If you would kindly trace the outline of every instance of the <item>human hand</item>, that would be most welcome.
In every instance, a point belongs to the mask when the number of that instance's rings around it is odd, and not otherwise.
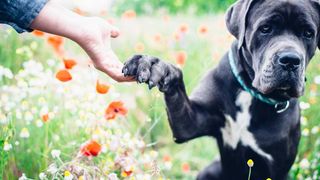
[[[85,51],[91,59],[95,67],[99,70],[107,74],[116,81],[121,82],[133,81],[133,77],[124,77],[121,71],[123,66],[116,55],[113,51],[111,47],[111,37],[116,38],[119,34],[118,29],[114,27],[106,21],[101,18],[93,17],[84,17],[77,14],[60,6],[49,1],[44,7],[39,14],[31,24],[31,28],[58,35],[69,38],[79,44]]]
[[[82,30],[81,36],[74,39],[86,52],[90,57],[93,62],[94,66],[99,70],[109,75],[110,77],[119,82],[133,81],[133,77],[124,77],[121,71],[123,67],[123,65],[119,60],[117,56],[114,52],[111,47],[111,38],[115,38],[119,36],[119,30],[115,27],[111,25],[103,19],[94,17],[94,18],[90,17],[88,18],[84,18],[81,26]]]

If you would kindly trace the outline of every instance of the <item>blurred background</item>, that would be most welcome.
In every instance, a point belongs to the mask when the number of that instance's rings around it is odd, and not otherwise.
[[[204,137],[179,145],[174,143],[167,119],[162,95],[157,89],[149,90],[146,86],[133,83],[118,84],[93,68],[88,57],[76,44],[64,38],[37,31],[20,35],[8,26],[0,25],[1,36],[0,42],[0,154],[0,179],[96,179],[100,178],[109,179],[195,179],[197,173],[211,163],[219,155],[214,138]],[[228,32],[225,26],[224,15],[225,11],[234,0],[119,0],[52,0],[83,16],[99,16],[120,29],[121,35],[112,41],[112,48],[123,62],[134,54],[147,54],[155,56],[180,67],[184,74],[184,79],[188,93],[194,89],[206,71],[216,66],[222,56],[226,53],[234,39]],[[319,179],[320,163],[320,154],[318,97],[320,80],[319,71],[319,58],[317,54],[309,68],[306,94],[302,99],[302,137],[299,154],[290,173],[291,179]]]

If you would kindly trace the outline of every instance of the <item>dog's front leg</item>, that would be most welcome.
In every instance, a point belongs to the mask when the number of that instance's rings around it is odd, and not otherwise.
[[[123,70],[124,76],[134,76],[139,83],[147,83],[150,88],[157,86],[161,92],[165,93],[165,99],[167,107],[167,111],[170,125],[176,142],[181,143],[200,136],[209,135],[214,135],[217,130],[217,125],[218,113],[213,109],[207,105],[188,98],[185,89],[181,70],[173,65],[162,61],[157,58],[143,55],[136,55],[126,62]]]

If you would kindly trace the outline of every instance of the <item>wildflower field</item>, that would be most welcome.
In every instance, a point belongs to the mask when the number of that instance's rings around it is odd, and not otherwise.
[[[208,137],[197,139],[181,145],[174,143],[167,119],[162,94],[156,89],[150,90],[145,86],[134,83],[117,83],[94,68],[85,53],[75,43],[63,38],[37,31],[20,35],[7,26],[0,26],[0,125],[0,179],[118,179],[142,180],[155,179],[194,179],[199,171],[208,165],[219,155],[214,140]],[[112,42],[112,47],[123,62],[136,53],[149,54],[160,58],[177,65],[183,70],[187,90],[189,94],[207,70],[216,66],[220,59],[228,49],[234,38],[226,30],[223,14],[197,16],[183,15],[171,15],[160,13],[150,16],[136,15],[135,10],[126,10],[119,16],[111,16],[104,13],[98,14],[121,29],[121,36]],[[320,115],[319,111],[320,103],[319,93],[320,79],[320,59],[317,54],[308,69],[306,95],[301,98],[302,118],[302,138],[300,143],[299,154],[290,173],[292,179],[320,179],[320,146],[319,129]],[[77,13],[82,13],[78,8]]]

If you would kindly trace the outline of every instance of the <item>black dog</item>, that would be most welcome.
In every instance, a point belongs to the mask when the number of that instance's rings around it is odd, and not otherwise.
[[[232,180],[247,179],[249,170],[246,163],[248,159],[254,159],[254,166],[251,179],[264,180],[268,178],[275,180],[285,180],[296,156],[300,137],[300,112],[298,98],[304,93],[305,75],[305,70],[318,45],[320,20],[319,15],[320,6],[318,1],[312,0],[239,0],[228,10],[226,20],[229,31],[237,38],[228,54],[224,56],[217,68],[209,72],[189,99],[186,93],[181,72],[178,68],[153,57],[141,55],[136,55],[126,63],[123,72],[126,76],[135,76],[138,82],[146,82],[150,88],[157,86],[164,93],[166,102],[169,121],[175,141],[179,144],[201,136],[212,136],[216,138],[219,147],[221,160],[213,163],[198,175],[198,179],[205,180],[215,179]]]

